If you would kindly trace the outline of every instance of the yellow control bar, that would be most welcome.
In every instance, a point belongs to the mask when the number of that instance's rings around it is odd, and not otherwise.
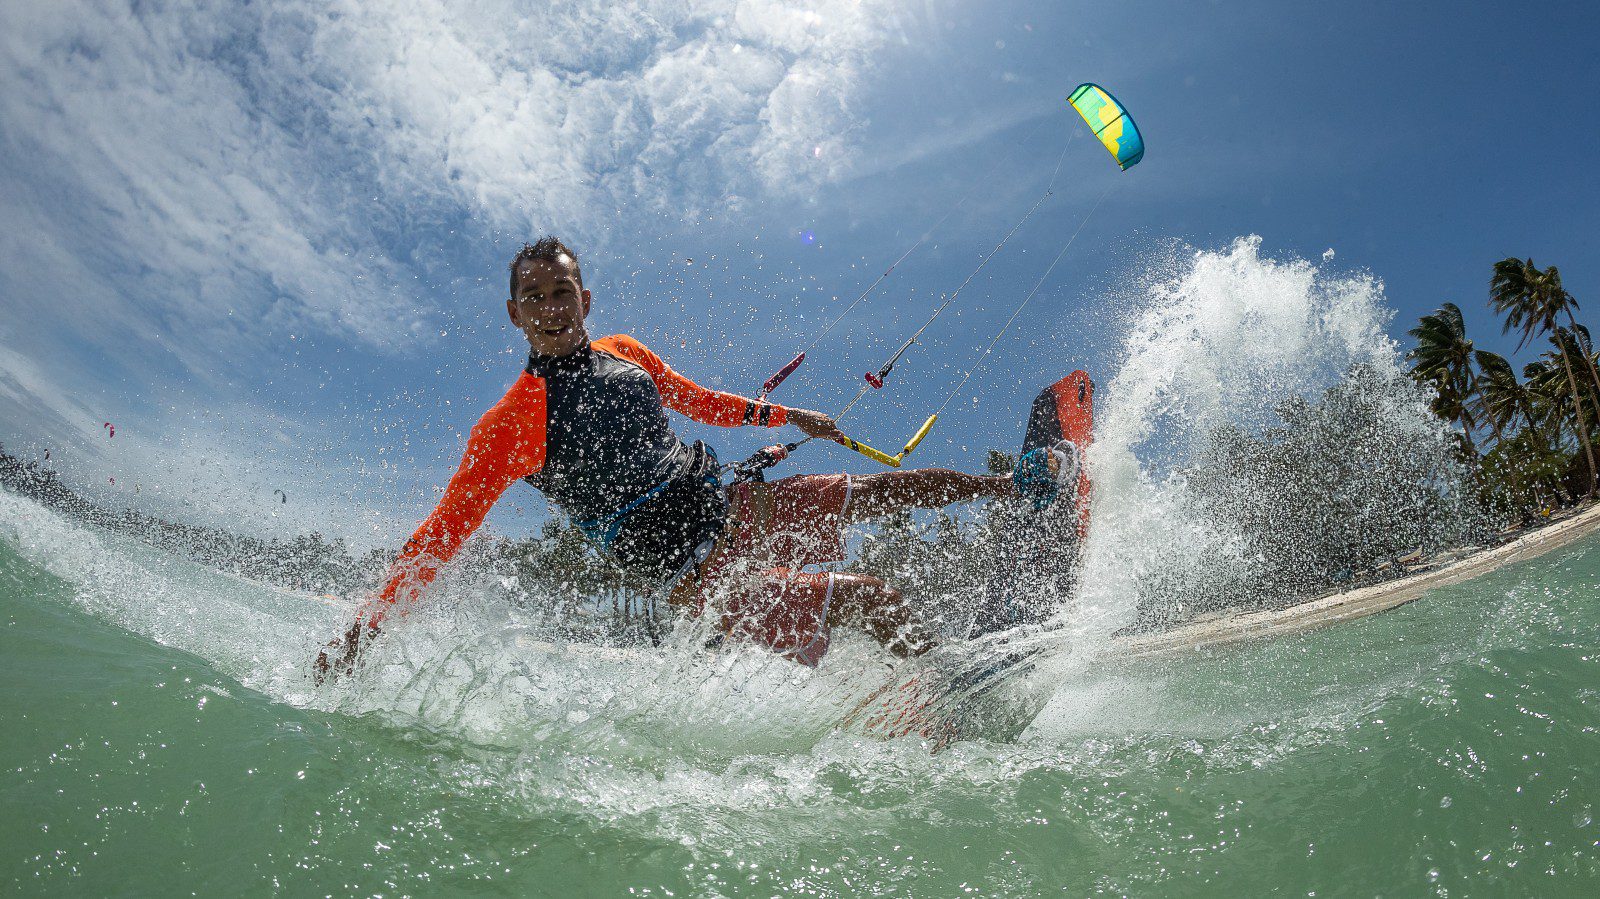
[[[937,413],[930,416],[913,436],[905,445],[902,451],[897,458],[902,459],[913,451],[928,434],[937,420],[938,416]]]
[[[889,467],[899,468],[904,458],[912,452],[929,433],[937,420],[938,415],[934,414],[928,418],[907,443],[899,454],[893,456],[847,436],[837,441],[848,448]]]
[[[877,449],[848,437],[844,437],[837,442],[869,458],[891,467],[899,467],[901,462],[899,457],[891,456]]]

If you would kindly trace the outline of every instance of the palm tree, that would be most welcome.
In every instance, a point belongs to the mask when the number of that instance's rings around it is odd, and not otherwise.
[[[1484,350],[1475,350],[1473,356],[1478,372],[1475,393],[1470,403],[1474,415],[1491,426],[1497,444],[1502,440],[1505,430],[1515,424],[1518,417],[1522,418],[1530,432],[1543,436],[1534,426],[1530,399],[1527,389],[1522,385],[1508,360],[1498,354]]]
[[[1585,362],[1582,368],[1587,368],[1592,376],[1590,380],[1595,390],[1595,399],[1600,400],[1600,366],[1589,329],[1585,326],[1574,321],[1571,325],[1570,332],[1577,355]],[[1600,408],[1595,406],[1592,399],[1590,408]]]
[[[1466,337],[1462,313],[1458,306],[1447,302],[1433,313],[1422,317],[1417,327],[1407,332],[1419,342],[1407,357],[1412,362],[1411,375],[1418,382],[1432,384],[1436,394],[1430,405],[1435,414],[1448,421],[1458,421],[1463,428],[1465,445],[1472,456],[1476,457],[1477,451],[1472,435],[1476,421],[1472,400],[1476,389],[1473,369],[1473,343]]]
[[[1563,313],[1576,325],[1573,311],[1578,303],[1562,286],[1559,273],[1554,266],[1540,271],[1532,261],[1507,258],[1495,264],[1490,287],[1491,306],[1505,318],[1503,331],[1508,333],[1515,328],[1521,333],[1518,350],[1535,336],[1553,333],[1558,326],[1558,317]],[[1590,477],[1586,498],[1593,496],[1600,483],[1587,416],[1579,396],[1578,384],[1571,356],[1564,344],[1557,342],[1573,402],[1578,438],[1584,451]],[[1595,375],[1596,383],[1600,383],[1600,375]]]
[[[1574,439],[1578,439],[1575,421],[1571,409],[1572,396],[1564,370],[1556,354],[1548,352],[1541,355],[1540,359],[1524,365],[1523,374],[1534,416],[1554,438],[1558,446],[1563,440],[1564,432],[1571,433]]]
[[[1600,409],[1597,403],[1600,399],[1594,384],[1581,375],[1593,359],[1588,331],[1580,324],[1575,330],[1559,326],[1551,333],[1551,343],[1557,350],[1566,354],[1574,360],[1574,368],[1579,373],[1578,384],[1578,393],[1589,410]],[[1600,420],[1595,424],[1600,427]]]
[[[1520,383],[1508,359],[1489,351],[1477,350],[1473,355],[1479,371],[1476,401],[1480,416],[1496,425],[1500,434],[1512,429],[1519,415],[1524,424],[1522,430],[1504,438],[1511,453],[1527,453],[1532,457],[1561,461],[1557,463],[1561,469],[1565,469],[1565,456],[1561,453],[1560,415],[1554,412],[1565,397],[1565,386],[1556,367],[1543,362],[1535,362],[1523,368],[1529,384]],[[1557,477],[1548,482],[1529,485],[1536,497],[1544,496],[1546,490],[1552,491],[1560,504],[1571,502]],[[1554,389],[1556,400],[1552,403],[1545,403],[1534,387]]]

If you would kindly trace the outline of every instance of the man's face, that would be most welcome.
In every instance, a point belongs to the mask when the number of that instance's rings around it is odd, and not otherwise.
[[[507,302],[507,309],[512,323],[523,331],[533,351],[538,355],[565,356],[582,349],[589,341],[583,322],[590,308],[590,293],[582,288],[573,273],[571,259],[563,254],[558,261],[524,260],[517,262],[515,296]]]

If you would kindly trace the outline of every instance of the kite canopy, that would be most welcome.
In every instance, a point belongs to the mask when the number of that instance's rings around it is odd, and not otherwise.
[[[1124,171],[1138,163],[1144,155],[1144,142],[1135,123],[1124,107],[1108,92],[1094,83],[1085,83],[1076,88],[1068,99]]]

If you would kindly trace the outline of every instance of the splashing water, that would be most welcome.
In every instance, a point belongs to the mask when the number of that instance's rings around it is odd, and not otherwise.
[[[802,750],[823,740],[842,716],[896,668],[870,643],[843,635],[821,669],[809,672],[750,648],[704,653],[705,625],[679,626],[664,647],[609,650],[567,643],[565,632],[525,610],[540,597],[519,596],[467,564],[458,564],[425,605],[377,646],[361,678],[337,691],[311,691],[301,668],[318,641],[339,629],[350,608],[276,590],[218,575],[108,536],[76,541],[70,525],[40,510],[11,517],[33,523],[7,538],[45,552],[38,560],[60,576],[85,584],[81,603],[134,631],[209,658],[242,683],[289,702],[368,715],[485,745],[514,746],[556,740],[569,747],[603,745],[727,758],[750,751]],[[1202,498],[1183,468],[1204,458],[1206,442],[1227,429],[1258,433],[1279,423],[1278,407],[1341,383],[1359,366],[1383,384],[1400,383],[1394,344],[1385,335],[1381,285],[1369,276],[1328,273],[1307,261],[1263,259],[1254,236],[1219,252],[1172,252],[1146,276],[1143,295],[1126,298],[1131,312],[1122,365],[1102,390],[1097,434],[1090,461],[1094,482],[1094,522],[1081,565],[1078,594],[1062,614],[1071,624],[1040,668],[1016,688],[1034,694],[1036,706],[1070,680],[1111,632],[1138,622],[1142,608],[1173,597],[1203,607],[1207,594],[1237,602],[1268,561],[1239,522],[1216,517],[1215,489]],[[1423,407],[1400,391],[1366,425],[1442,444],[1445,434]],[[1376,492],[1411,473],[1370,463]],[[1260,486],[1211,471],[1236,494]],[[1447,493],[1458,473],[1446,470]]]
[[[1580,761],[1593,755],[1596,554],[1590,546],[1370,621],[1228,655],[1130,668],[1094,655],[1109,635],[1165,601],[1247,600],[1284,557],[1316,565],[1262,539],[1262,526],[1347,515],[1352,497],[1306,489],[1336,454],[1359,459],[1328,479],[1358,483],[1371,522],[1419,514],[1455,520],[1463,511],[1401,491],[1405,455],[1430,457],[1428,498],[1458,493],[1459,471],[1429,455],[1450,441],[1401,380],[1378,282],[1303,261],[1265,259],[1254,237],[1219,252],[1171,253],[1131,298],[1123,362],[1100,392],[1093,526],[1057,653],[1024,680],[1044,710],[1016,744],[971,739],[933,757],[915,739],[881,743],[835,732],[832,723],[895,670],[871,642],[844,635],[815,672],[750,651],[703,652],[694,628],[678,628],[662,649],[574,646],[496,579],[463,560],[442,577],[431,601],[380,642],[363,675],[330,691],[311,688],[306,668],[313,649],[348,620],[349,606],[242,580],[68,520],[28,500],[0,492],[0,585],[9,676],[1,754],[8,795],[27,795],[29,808],[1,824],[0,882],[71,883],[91,893],[225,884],[293,891],[429,892],[438,890],[595,891],[902,893],[1168,892],[1210,883],[1283,890],[1389,892],[1397,883],[1524,892],[1594,883],[1595,814]],[[1343,442],[1276,485],[1216,463],[1276,446],[1318,446],[1331,419]],[[1487,809],[1522,808],[1509,832],[1486,830]],[[1362,805],[1348,826],[1331,796]],[[1319,419],[1331,388],[1351,401]],[[1317,833],[1304,839],[1307,809],[1319,809]],[[1261,866],[1263,852],[1301,864]]]
[[[1165,265],[1157,266],[1129,327],[1121,366],[1102,391],[1096,439],[1090,461],[1094,484],[1094,525],[1085,548],[1076,628],[1097,637],[1140,622],[1142,612],[1170,620],[1174,605],[1204,610],[1249,596],[1252,583],[1267,581],[1271,564],[1304,565],[1320,550],[1310,546],[1276,557],[1263,549],[1263,535],[1285,535],[1313,520],[1322,527],[1362,510],[1369,531],[1424,520],[1438,539],[1467,534],[1474,523],[1462,489],[1464,472],[1452,457],[1452,438],[1400,371],[1395,343],[1386,336],[1382,284],[1369,275],[1333,272],[1301,259],[1277,261],[1261,257],[1261,238],[1249,236],[1221,252],[1172,253]],[[1239,456],[1239,447],[1270,434],[1278,446],[1307,441],[1316,418],[1302,411],[1341,389],[1359,394],[1364,401],[1324,413],[1336,426],[1288,464],[1294,469],[1259,476],[1218,461]],[[1314,485],[1336,482],[1343,474],[1361,480],[1343,497],[1315,495]],[[1424,463],[1430,477],[1425,495],[1417,493],[1417,467]],[[1358,472],[1341,472],[1331,461],[1358,460]],[[1250,506],[1254,521],[1236,512]]]

